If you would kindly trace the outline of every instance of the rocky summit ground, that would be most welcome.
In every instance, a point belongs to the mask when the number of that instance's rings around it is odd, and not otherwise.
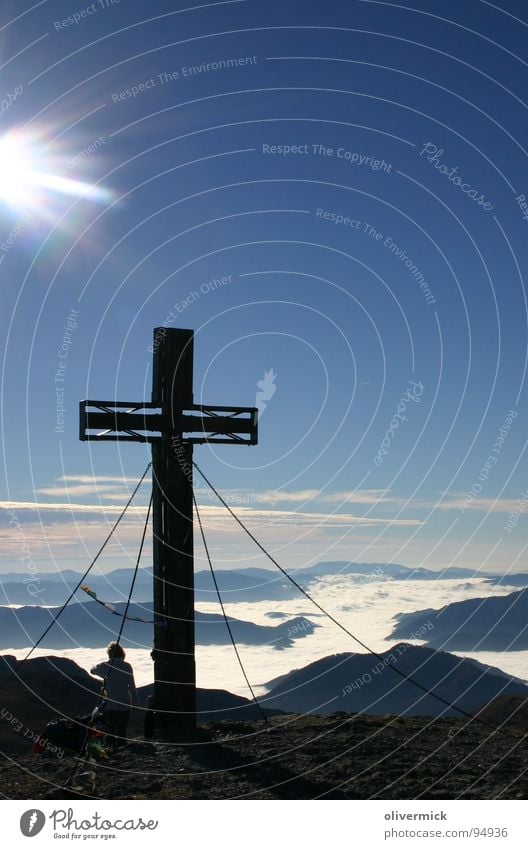
[[[4,798],[21,799],[66,798],[141,799],[416,799],[526,799],[528,792],[527,742],[523,737],[524,729],[515,728],[502,735],[476,723],[452,719],[411,718],[338,714],[327,717],[290,715],[272,718],[269,723],[225,721],[200,726],[193,739],[172,744],[135,741],[96,765],[78,764],[75,756],[35,755],[29,752],[2,756],[0,784]]]

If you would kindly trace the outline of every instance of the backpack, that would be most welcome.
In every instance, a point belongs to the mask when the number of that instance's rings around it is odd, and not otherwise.
[[[39,754],[43,752],[46,748],[55,747],[59,749],[67,749],[80,754],[84,749],[89,730],[86,726],[86,717],[75,717],[71,719],[65,718],[57,718],[48,722],[43,733],[38,738],[33,747],[33,751]]]

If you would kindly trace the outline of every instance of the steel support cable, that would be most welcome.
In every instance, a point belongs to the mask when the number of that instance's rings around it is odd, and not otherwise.
[[[116,642],[119,646],[125,623],[127,619],[127,615],[130,605],[139,568],[150,517],[153,499],[153,495],[151,494],[139,548],[137,559],[129,593]]]
[[[264,721],[268,724],[268,719],[261,706],[256,696],[245,670],[228,618],[221,595],[211,559],[195,495],[193,490],[193,499],[201,535],[204,548],[222,613],[239,665],[254,702],[258,709]]]
[[[151,494],[137,557],[134,572],[132,579],[129,593],[124,613],[122,617],[116,642],[116,646],[120,646],[120,644],[128,611],[131,601],[138,572],[148,527],[152,505],[153,495]],[[107,674],[103,682],[101,694],[101,700],[99,704],[99,709],[106,696],[106,683],[111,672],[115,657],[115,650],[111,655]]]
[[[273,557],[240,519],[213,485],[194,460],[193,465],[218,499],[245,532],[265,555],[286,578],[316,607],[339,628],[369,653],[382,662],[386,668],[390,668],[403,679],[407,680],[419,689],[451,709],[455,710],[470,720],[479,724],[494,732],[515,740],[518,742],[520,738],[502,729],[498,728],[447,700],[392,664],[386,664],[383,656],[371,648],[342,624],[307,592]]]
[[[131,601],[142,554],[151,511],[153,497],[151,493],[146,519],[144,525],[137,558],[134,572],[124,614],[121,623],[116,643],[119,646],[122,635],[127,614]],[[74,765],[69,777],[66,781],[64,786],[66,787],[72,784],[82,764],[86,764],[90,761],[86,746],[91,725],[89,724],[85,726],[84,740],[80,756]],[[115,651],[110,658],[109,670],[106,677],[103,682],[100,702],[96,709],[100,709],[105,697],[103,693],[106,689],[106,682],[109,674],[110,674],[115,656]],[[96,715],[94,710],[92,716]]]
[[[89,566],[80,579],[66,601],[55,615],[49,625],[24,658],[18,662],[15,666],[8,674],[5,680],[0,683],[0,689],[6,685],[17,673],[20,668],[29,658],[33,652],[39,645],[46,636],[57,621],[95,564],[114,533],[129,507],[147,474],[152,464],[149,463],[120,514]]]

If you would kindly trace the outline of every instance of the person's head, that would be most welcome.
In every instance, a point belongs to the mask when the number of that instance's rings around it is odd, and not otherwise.
[[[121,645],[115,642],[111,642],[107,648],[107,654],[110,659],[114,658],[123,659],[125,658],[125,652]]]

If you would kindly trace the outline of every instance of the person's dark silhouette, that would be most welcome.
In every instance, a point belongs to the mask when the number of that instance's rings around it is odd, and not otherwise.
[[[122,647],[117,643],[111,642],[107,648],[108,660],[96,665],[90,670],[91,674],[104,679],[104,692],[105,700],[101,706],[100,711],[113,736],[113,743],[115,748],[125,744],[127,727],[130,717],[131,706],[137,706],[137,695],[132,666],[125,659],[125,653]]]

